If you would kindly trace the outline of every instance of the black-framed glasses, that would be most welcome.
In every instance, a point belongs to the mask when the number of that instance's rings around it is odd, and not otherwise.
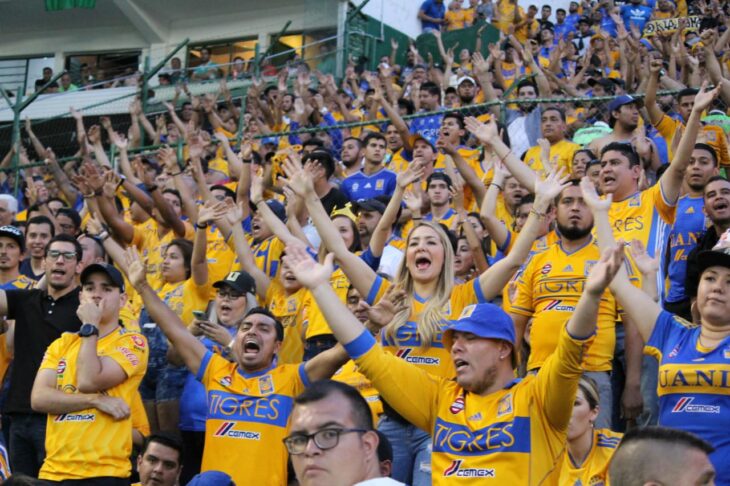
[[[64,260],[75,260],[77,256],[77,251],[66,251],[52,250],[48,250],[46,256],[52,260],[56,260],[63,255]]]
[[[241,298],[245,296],[246,295],[238,292],[236,292],[223,290],[219,290],[217,294],[221,299],[225,299],[234,300]]]
[[[310,440],[313,440],[316,446],[321,450],[328,450],[338,446],[340,435],[348,433],[365,433],[369,431],[365,429],[350,428],[352,429],[327,428],[318,431],[312,434],[296,433],[284,438],[283,441],[290,455],[298,455],[304,453],[308,445]]]

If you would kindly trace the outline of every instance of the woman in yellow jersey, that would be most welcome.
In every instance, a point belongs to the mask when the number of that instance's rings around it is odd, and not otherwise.
[[[598,486],[606,483],[608,466],[612,456],[620,441],[623,434],[614,432],[609,429],[595,429],[594,424],[599,412],[599,391],[597,385],[591,378],[583,376],[580,380],[567,433],[567,445],[561,467],[558,484],[562,486],[573,486],[577,484]]]
[[[386,350],[435,375],[452,378],[455,372],[451,358],[442,341],[442,331],[447,320],[459,315],[464,307],[480,302],[486,302],[498,296],[513,273],[527,257],[538,230],[538,220],[543,219],[549,204],[564,186],[554,172],[544,181],[536,181],[537,198],[534,208],[511,253],[478,277],[464,284],[454,285],[454,252],[445,230],[437,223],[422,221],[417,223],[407,237],[405,258],[401,264],[393,285],[404,291],[404,309],[382,330],[381,339]],[[385,414],[379,425],[394,447],[394,479],[415,485],[430,484],[430,435],[409,424],[384,403]],[[312,219],[328,249],[334,253],[337,260],[353,285],[372,306],[391,285],[348,250],[336,233],[330,220],[316,199],[303,193]],[[406,185],[399,183],[385,211],[396,209],[400,206]],[[409,166],[409,170],[419,166],[423,161],[416,160]],[[293,180],[292,188],[297,191],[297,181]]]
[[[159,297],[188,325],[193,322],[193,311],[203,311],[207,309],[210,292],[206,254],[207,238],[207,226],[224,215],[224,204],[207,202],[199,210],[194,243],[184,239],[173,239],[164,252],[161,267],[159,287],[155,289]],[[148,340],[150,348],[150,356],[147,373],[140,386],[140,392],[144,401],[152,430],[177,431],[179,424],[179,402],[187,372],[186,368],[173,365],[167,362],[168,342],[158,325],[150,319],[144,308],[139,321],[143,333]]]

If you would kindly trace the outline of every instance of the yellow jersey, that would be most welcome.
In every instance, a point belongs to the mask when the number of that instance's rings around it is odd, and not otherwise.
[[[430,221],[442,224],[449,230],[454,230],[458,216],[458,213],[453,208],[449,208],[447,212],[441,218],[435,218],[431,212],[422,217],[422,221]],[[414,220],[408,220],[401,228],[400,238],[404,241],[403,248],[399,249],[405,249],[405,241],[415,225]]]
[[[553,159],[557,156],[558,158],[557,162],[558,168],[563,168],[566,174],[572,173],[572,161],[575,152],[581,148],[579,145],[564,139],[550,146],[549,158],[551,159],[547,162],[552,163]],[[525,154],[524,160],[527,165],[541,177],[546,177],[547,171],[541,159],[541,149],[539,145],[529,148]]]
[[[130,457],[132,450],[132,418],[117,420],[95,408],[60,414],[48,414],[46,436],[46,457],[39,474],[40,479],[56,481],[85,479],[97,477],[115,477],[128,478],[131,473]],[[146,371],[149,350],[146,339],[142,334],[128,330],[121,326],[110,333],[98,339],[97,348],[98,355],[113,359],[126,373],[127,379],[115,387],[105,390],[104,394],[122,399],[129,405],[133,404],[138,387]],[[56,372],[57,388],[67,393],[77,393],[76,366],[82,338],[77,333],[65,333],[48,347],[39,369],[49,369]]]
[[[147,262],[147,275],[151,285],[154,287],[162,282],[161,271],[161,267],[167,247],[172,240],[178,238],[173,230],[169,230],[162,236],[159,235],[159,225],[152,217],[145,222],[134,226],[134,231],[132,243],[140,252],[143,260]],[[186,220],[184,239],[193,241],[195,232],[193,227]]]
[[[307,311],[311,303],[311,296],[305,287],[288,296],[283,286],[276,280],[272,280],[267,290],[264,306],[278,318],[284,327],[284,337],[278,357],[280,363],[285,364],[301,363],[303,359],[303,333],[306,326],[306,319]]]
[[[501,390],[482,396],[464,391],[453,378],[433,375],[387,353],[367,331],[345,346],[360,370],[381,393],[381,398],[410,423],[432,434],[432,481],[434,486],[449,485],[484,485],[487,478],[493,478],[496,484],[541,485],[560,462],[565,445],[567,428],[573,410],[573,400],[565,398],[575,396],[581,371],[581,357],[586,345],[584,341],[573,338],[563,328],[556,352],[549,358],[537,374],[514,380]]]
[[[450,9],[446,11],[444,19],[447,23],[446,28],[447,31],[462,29],[467,27],[466,21],[467,19],[467,15],[465,11],[461,9],[457,10],[452,10]]]
[[[599,486],[608,484],[608,469],[611,459],[623,436],[622,433],[614,432],[609,429],[595,429],[593,433],[593,439],[590,452],[581,465],[577,465],[566,448],[559,474],[558,484],[568,486],[582,485],[589,486]]]
[[[194,317],[192,313],[194,310],[205,311],[208,305],[211,285],[209,283],[199,287],[192,278],[183,281],[174,283],[165,283],[157,288],[157,293],[161,300],[177,314],[186,326],[192,323]]]
[[[386,351],[434,375],[452,379],[455,375],[455,371],[449,351],[445,348],[442,338],[442,332],[448,324],[448,320],[456,319],[465,307],[472,304],[488,302],[482,292],[478,277],[466,283],[455,285],[452,289],[449,300],[443,308],[444,320],[441,324],[441,330],[436,334],[428,345],[424,344],[419,336],[417,323],[429,300],[414,293],[411,308],[411,312],[405,324],[391,334],[386,326],[381,332],[381,341]],[[373,305],[380,300],[392,283],[377,276],[366,298],[368,304]]]
[[[209,281],[213,283],[224,279],[229,272],[236,256],[234,251],[228,246],[226,238],[215,224],[210,224],[207,229],[207,239],[206,256],[208,264]],[[210,298],[215,298],[213,293]]]
[[[287,451],[282,441],[286,435],[289,417],[293,406],[293,399],[302,392],[309,383],[303,363],[298,365],[280,365],[253,373],[246,373],[235,364],[208,350],[200,365],[197,378],[206,387],[208,408],[206,421],[205,444],[201,468],[202,472],[213,470],[223,471],[231,476],[236,484],[261,484],[282,485],[287,483]]]
[[[728,143],[723,129],[714,125],[702,125],[700,130],[699,137],[705,137],[708,145],[712,146],[716,153],[718,160],[719,166],[727,168],[730,167],[730,155],[728,152]],[[673,155],[671,148],[675,133],[678,127],[685,128],[682,122],[664,114],[659,122],[654,126],[666,141],[668,149],[668,155],[671,161]]]
[[[252,239],[249,241],[255,262],[257,267],[263,271],[268,277],[273,279],[277,274],[280,265],[281,255],[285,248],[284,244],[278,237],[272,236],[258,243],[254,243]],[[246,270],[236,258],[234,265],[236,268],[231,271],[237,271]]]
[[[383,412],[383,405],[377,390],[375,389],[367,378],[359,372],[358,368],[354,361],[350,360],[332,375],[332,379],[349,385],[357,389],[362,396],[366,400],[371,411],[374,423],[377,423],[378,418]]]
[[[525,317],[534,317],[530,331],[530,353],[527,365],[528,370],[539,368],[554,351],[559,339],[559,332],[573,313],[582,293],[586,278],[592,268],[600,259],[600,251],[596,242],[592,240],[582,247],[569,254],[564,250],[560,241],[550,246],[545,250],[532,256],[517,281],[517,296],[511,307],[511,312]],[[583,360],[583,369],[587,371],[610,371],[615,347],[615,334],[616,302],[610,291],[606,290],[601,298],[598,313],[596,337],[587,350]]]
[[[148,437],[151,433],[150,425],[146,411],[144,407],[141,395],[138,390],[136,391],[132,402],[130,405],[130,412],[132,424],[132,428],[137,430],[143,437]]]
[[[323,314],[315,302],[312,301],[308,309],[306,318],[307,322],[305,333],[305,339],[309,339],[321,335],[331,335],[332,332]],[[332,288],[337,295],[341,302],[346,303],[347,299],[347,293],[350,283],[342,268],[337,267],[330,277],[330,284]]]

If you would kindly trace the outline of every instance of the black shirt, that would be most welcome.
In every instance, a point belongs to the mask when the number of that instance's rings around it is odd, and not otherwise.
[[[30,404],[30,397],[34,380],[47,347],[65,332],[77,332],[82,324],[76,314],[79,304],[80,287],[78,287],[57,300],[53,300],[46,291],[35,289],[6,291],[8,310],[7,319],[15,319],[14,360],[10,375],[10,384],[3,413],[34,413]]]
[[[340,208],[344,208],[347,203],[350,202],[346,195],[340,190],[336,188],[332,188],[326,195],[321,198],[321,202],[329,216],[335,207]]]
[[[685,294],[690,298],[696,297],[700,278],[698,259],[699,253],[706,250],[711,250],[717,243],[720,237],[717,233],[716,227],[713,225],[698,238],[696,246],[688,253],[686,266],[685,287]]]

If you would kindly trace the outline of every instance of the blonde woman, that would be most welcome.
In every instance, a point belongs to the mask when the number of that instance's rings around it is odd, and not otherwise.
[[[491,300],[498,296],[512,275],[526,259],[537,233],[540,220],[544,218],[551,201],[566,186],[558,173],[552,173],[546,180],[535,182],[536,200],[531,214],[510,254],[476,278],[463,284],[454,285],[454,250],[445,230],[437,222],[415,221],[414,227],[407,236],[405,255],[393,284],[400,290],[396,295],[396,307],[404,307],[382,331],[382,344],[388,351],[436,375],[453,379],[455,371],[451,358],[442,341],[442,332],[447,320],[457,318],[465,306]],[[317,196],[300,179],[306,177],[305,171],[291,175],[290,185],[303,199],[324,244],[333,254],[352,284],[371,306],[378,301],[391,284],[379,276],[347,248]],[[390,440],[394,448],[393,476],[396,480],[415,485],[431,484],[430,465],[430,436],[407,422],[385,404],[385,415],[378,427]],[[399,183],[385,213],[397,211],[407,185]],[[417,159],[413,159],[415,164],[422,163]]]

